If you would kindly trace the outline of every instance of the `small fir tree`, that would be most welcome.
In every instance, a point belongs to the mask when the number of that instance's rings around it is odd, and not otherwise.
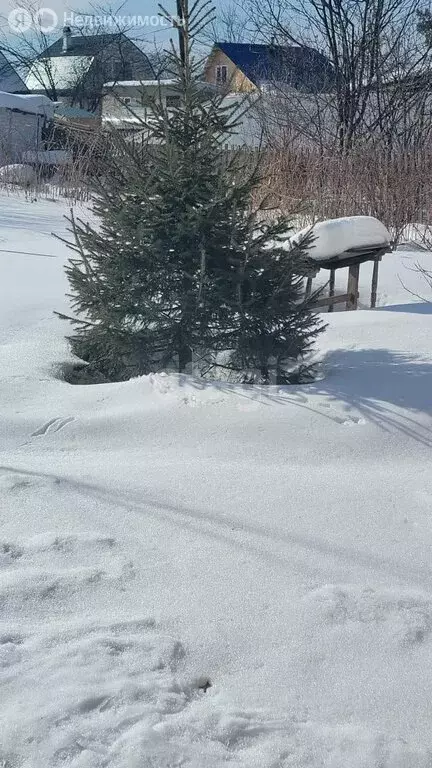
[[[109,168],[98,181],[94,209],[100,225],[95,227],[74,218],[70,219],[74,241],[68,244],[75,253],[67,267],[73,308],[78,316],[72,319],[74,334],[70,339],[74,353],[111,381],[165,369],[189,371],[193,357],[202,361],[201,370],[220,366],[240,381],[288,382],[293,362],[306,353],[322,327],[302,297],[302,276],[307,268],[307,242],[287,249],[283,244],[289,225],[284,217],[266,225],[262,223],[264,203],[254,208],[251,200],[260,180],[259,167],[248,169],[240,153],[226,153],[227,136],[235,130],[247,105],[227,105],[222,94],[212,91],[200,79],[201,63],[193,57],[193,41],[210,19],[206,4],[195,3],[190,14],[186,0],[179,0],[182,19],[179,25],[180,53],[172,49],[171,60],[178,105],[172,110],[164,106],[161,89],[151,108],[151,118],[140,123],[143,140],[141,148],[115,134],[112,138],[114,147]]]

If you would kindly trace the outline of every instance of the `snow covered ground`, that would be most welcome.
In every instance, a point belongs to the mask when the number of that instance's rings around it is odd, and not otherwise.
[[[398,279],[417,292],[428,290],[410,269],[419,257],[426,266],[432,255],[401,252],[384,256],[379,293],[380,309],[332,315],[316,355],[322,359],[323,379],[309,386],[289,388],[252,389],[156,375],[112,385],[72,386],[57,378],[61,363],[71,359],[63,336],[68,327],[51,313],[66,308],[63,263],[68,251],[49,232],[65,232],[62,203],[29,203],[13,197],[0,197],[0,760],[2,768],[329,768],[430,768],[432,764],[432,306],[414,301]],[[370,283],[363,266],[365,298]]]

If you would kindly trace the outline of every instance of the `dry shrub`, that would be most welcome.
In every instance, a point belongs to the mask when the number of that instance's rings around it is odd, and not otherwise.
[[[389,229],[396,241],[411,222],[429,225],[432,219],[432,146],[390,152],[382,148],[366,144],[345,154],[334,152],[323,153],[318,148],[297,146],[265,151],[262,159],[263,175],[262,193],[269,192],[275,206],[286,213],[296,211],[297,224],[306,225],[313,221],[352,215],[369,215],[378,217]]]

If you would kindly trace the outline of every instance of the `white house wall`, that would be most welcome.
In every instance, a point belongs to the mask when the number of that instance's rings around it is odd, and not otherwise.
[[[15,112],[4,108],[0,108],[0,165],[12,163],[20,162],[23,153],[33,150],[38,150],[41,146],[41,134],[44,118],[38,115]]]
[[[133,82],[126,84],[119,83],[115,86],[108,84],[109,89],[103,99],[102,106],[102,122],[113,126],[124,127],[148,118],[148,108],[144,107],[142,99],[144,94],[148,101],[161,98],[161,102],[165,105],[167,96],[178,96],[178,91],[170,84],[164,84],[159,89],[157,85],[157,81],[148,84]],[[225,145],[229,148],[245,146],[258,147],[262,141],[262,130],[257,110],[254,104],[248,113],[243,115],[235,133],[227,135]],[[239,114],[245,110],[244,95],[233,94],[226,97],[223,102],[224,106],[232,105],[238,108]],[[126,97],[130,102],[128,107],[123,101]],[[257,97],[253,95],[254,103]]]

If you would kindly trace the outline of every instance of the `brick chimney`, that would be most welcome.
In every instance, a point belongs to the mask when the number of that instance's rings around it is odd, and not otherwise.
[[[62,49],[65,54],[69,49],[70,47],[70,41],[72,36],[71,29],[68,25],[63,28],[63,42]]]

